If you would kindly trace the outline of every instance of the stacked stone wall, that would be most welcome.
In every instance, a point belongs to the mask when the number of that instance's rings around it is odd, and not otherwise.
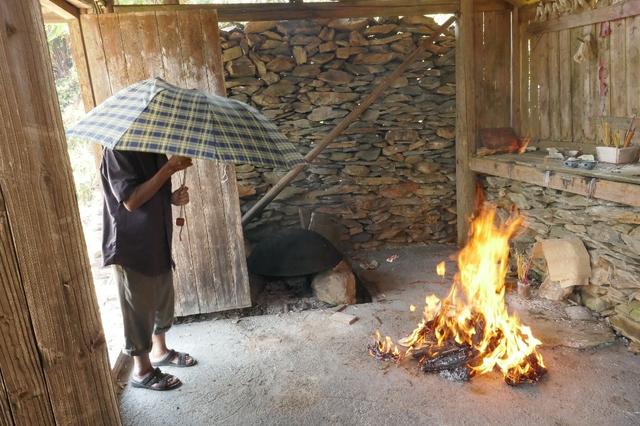
[[[590,285],[577,288],[578,300],[592,310],[607,318],[613,327],[622,334],[640,343],[640,208],[593,199],[560,191],[495,177],[486,177],[485,184],[487,199],[500,207],[505,216],[515,205],[526,218],[526,230],[515,240],[515,244],[528,248],[537,240],[552,238],[580,238],[584,243],[590,255],[592,271]]]
[[[455,39],[452,31],[432,45],[423,59],[414,63],[375,104],[334,143],[255,220],[245,227],[245,234],[251,241],[274,229],[299,226],[299,209],[332,215],[339,224],[342,239],[352,248],[371,248],[384,245],[429,242],[452,242],[455,238]],[[425,36],[432,34],[437,25],[431,18],[421,16],[401,18],[306,21],[254,22],[224,30],[221,35],[228,96],[253,105],[274,122],[302,154],[306,154],[386,76],[390,74]],[[279,179],[284,171],[242,165],[237,168],[242,208],[244,212]]]

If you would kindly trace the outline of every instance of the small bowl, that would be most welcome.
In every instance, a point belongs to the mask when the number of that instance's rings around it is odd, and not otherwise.
[[[563,164],[566,167],[574,168],[578,167],[581,162],[581,161],[574,158],[569,158],[564,161]]]
[[[597,161],[586,161],[582,160],[584,161],[579,161],[578,167],[582,169],[590,170],[594,169],[597,164]]]

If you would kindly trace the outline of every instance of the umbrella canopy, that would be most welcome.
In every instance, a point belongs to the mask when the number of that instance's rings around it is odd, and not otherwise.
[[[115,150],[151,152],[236,163],[248,163],[259,166],[290,168],[304,161],[296,149],[276,127],[253,107],[238,101],[172,85],[159,78],[151,78],[134,84],[116,93],[94,109],[67,133],[68,137],[94,142]]]

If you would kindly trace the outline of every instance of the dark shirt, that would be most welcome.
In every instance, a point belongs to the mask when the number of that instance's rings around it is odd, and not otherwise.
[[[149,201],[130,213],[123,204],[131,195],[136,187],[153,177],[168,160],[165,155],[128,151],[115,151],[104,148],[101,169],[101,177],[104,194],[103,233],[103,260],[105,266],[115,264],[132,269],[147,276],[156,276],[170,271],[173,264],[171,257],[172,220],[171,203],[171,184],[170,179]]]

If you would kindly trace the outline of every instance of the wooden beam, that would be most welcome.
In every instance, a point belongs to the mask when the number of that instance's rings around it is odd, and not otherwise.
[[[93,9],[94,7],[94,0],[65,0],[69,3],[70,3],[78,8],[83,9]]]
[[[471,169],[478,173],[501,177],[519,181],[544,187],[615,202],[640,208],[640,185],[631,183],[612,181],[602,178],[578,175],[549,170],[541,170],[532,166],[512,163],[485,158],[476,157],[471,159]]]
[[[252,218],[258,214],[287,186],[330,144],[345,130],[363,114],[384,92],[395,80],[403,74],[410,65],[423,56],[428,45],[438,38],[455,22],[455,17],[451,17],[431,35],[423,39],[423,42],[412,52],[403,61],[393,72],[386,77],[346,116],[310,151],[304,157],[305,162],[293,168],[276,183],[273,187],[248,210],[242,218],[242,224],[245,225],[250,222]]]
[[[630,0],[608,6],[586,11],[579,13],[563,16],[559,18],[541,22],[534,22],[529,24],[527,29],[530,34],[537,34],[585,26],[603,22],[611,21],[625,18],[640,15],[640,0]]]
[[[40,0],[40,3],[44,9],[45,8],[65,21],[70,20],[79,19],[79,10],[74,6],[68,3],[64,0]]]
[[[463,245],[466,241],[468,234],[469,219],[473,213],[476,185],[476,178],[469,166],[469,161],[473,152],[475,152],[476,136],[475,85],[474,50],[474,7],[473,0],[461,0],[461,10],[457,28],[456,45],[456,107],[457,111],[456,128],[456,191],[457,213],[457,239],[459,245]]]
[[[42,9],[43,22],[46,24],[65,24],[70,21],[65,19],[58,15],[52,12],[48,9],[44,7]]]
[[[495,12],[499,11],[512,10],[514,9],[513,5],[508,2],[501,0],[481,0],[474,2],[474,12]]]
[[[8,344],[0,344],[0,369],[4,380],[11,370],[24,384],[17,386],[4,385],[12,403],[10,415],[15,424],[75,424],[120,425],[120,419],[109,367],[106,345],[82,229],[62,120],[58,104],[40,4],[37,0],[2,0],[0,4],[0,100],[0,185],[7,219],[4,234],[10,233],[8,249],[0,249],[1,305],[7,300],[6,283],[15,293],[9,292],[13,311],[0,312],[2,340],[6,339],[5,328],[12,328],[21,335],[8,340],[28,342],[21,349]],[[40,404],[41,421],[23,421],[37,416],[26,412]],[[34,356],[30,355],[29,347],[38,348]],[[14,319],[22,325],[10,324]]]
[[[415,0],[404,0],[390,1],[379,0],[375,1],[357,1],[345,3],[311,3],[232,4],[206,4],[184,5],[153,5],[115,6],[115,11],[119,13],[161,11],[174,11],[196,9],[217,9],[220,22],[239,21],[289,20],[304,19],[364,17],[387,16],[402,16],[420,14],[452,14],[458,12],[458,2],[454,0],[435,0],[431,1]]]

